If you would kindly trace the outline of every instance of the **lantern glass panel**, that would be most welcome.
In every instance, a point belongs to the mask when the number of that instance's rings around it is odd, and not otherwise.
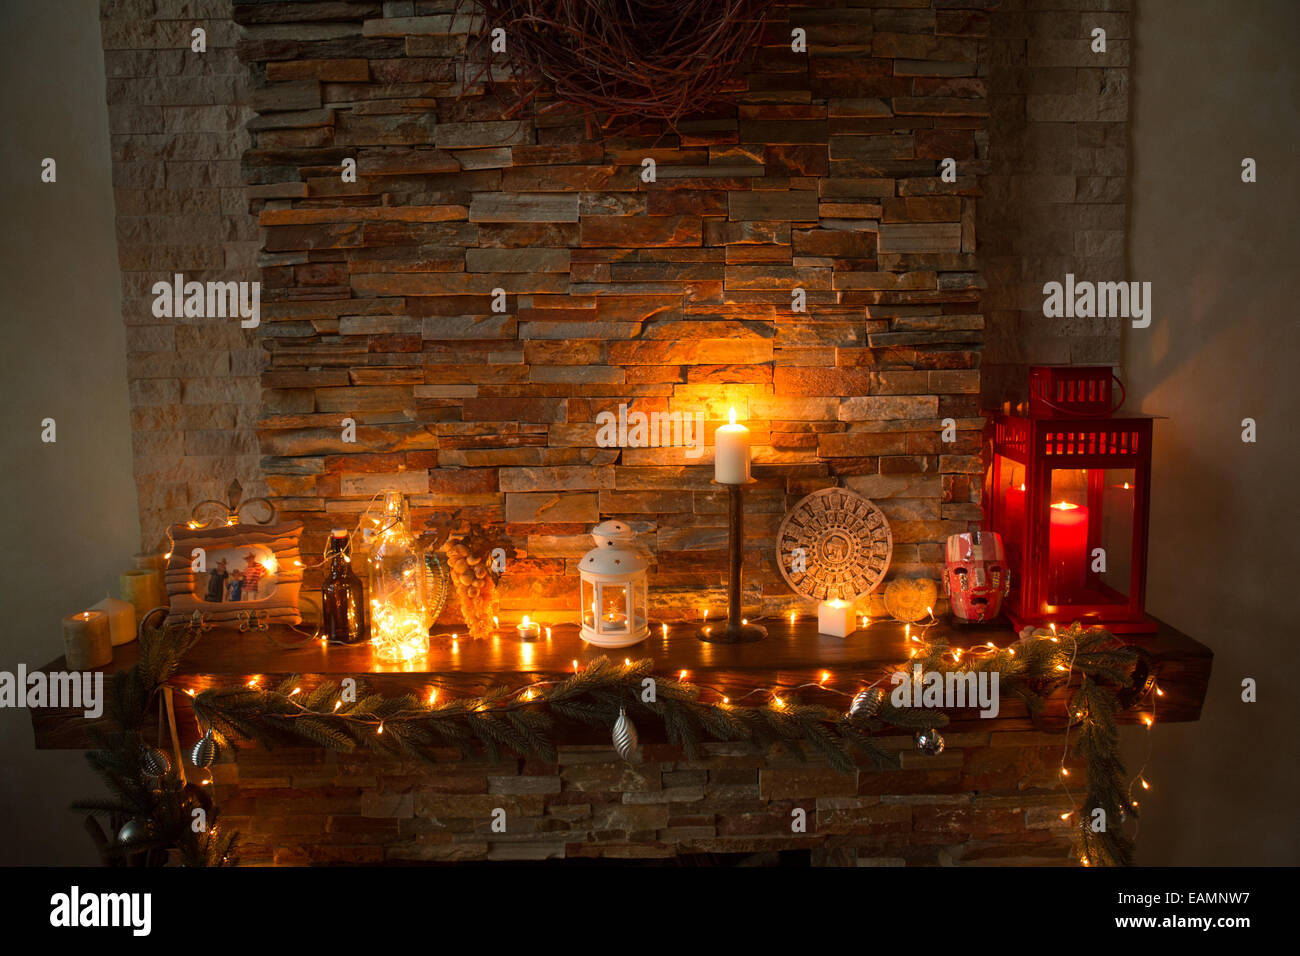
[[[629,605],[627,584],[603,584],[599,586],[600,596],[600,609],[601,619],[600,630],[607,632],[625,631],[628,627],[628,615]]]
[[[997,455],[997,486],[994,490],[996,500],[1000,503],[996,531],[1002,536],[1009,563],[1013,567],[1022,567],[1024,544],[1026,512],[1026,469],[1024,465],[1006,456]]]
[[[581,597],[582,619],[584,626],[595,628],[596,624],[597,606],[595,591],[595,585],[584,577],[581,581]]]
[[[1105,570],[1096,576],[1109,601],[1127,600],[1131,594],[1136,518],[1135,512],[1136,486],[1136,469],[1127,468],[1101,469],[1102,479],[1100,493],[1103,506],[1099,546],[1105,550]]]
[[[638,625],[646,620],[647,616],[647,584],[644,578],[633,584],[633,616],[634,622]]]
[[[1047,584],[1047,604],[1055,606],[1085,605],[1091,606],[1126,602],[1129,593],[1133,556],[1135,473],[1133,469],[1062,469],[1050,470],[1050,494]]]

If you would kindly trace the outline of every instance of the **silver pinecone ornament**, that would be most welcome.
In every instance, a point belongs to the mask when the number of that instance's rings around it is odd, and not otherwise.
[[[638,746],[638,735],[634,724],[627,716],[624,708],[620,707],[620,713],[613,727],[612,736],[613,745],[621,758],[626,761],[631,761]]]
[[[157,748],[147,748],[141,754],[141,768],[145,776],[156,779],[164,777],[171,771],[172,767],[171,759],[165,751]]]
[[[917,731],[914,735],[914,742],[916,750],[928,756],[935,756],[942,752],[945,746],[944,738],[933,728]]]
[[[885,692],[878,688],[872,687],[863,690],[855,695],[850,706],[849,716],[864,719],[875,715],[880,709],[886,697]]]
[[[212,730],[208,729],[204,735],[194,746],[191,753],[192,762],[196,767],[204,769],[208,768],[214,763],[216,755],[216,745]]]

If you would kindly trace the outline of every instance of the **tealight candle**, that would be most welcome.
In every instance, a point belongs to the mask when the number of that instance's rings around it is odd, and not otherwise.
[[[715,434],[715,481],[721,484],[746,484],[750,479],[750,438],[749,431],[745,426],[736,423],[736,412],[733,406],[730,410],[730,424],[719,427]]]
[[[62,623],[67,668],[71,671],[80,671],[103,667],[112,661],[112,652],[108,614],[98,610],[89,610],[64,617]]]
[[[842,638],[846,637],[855,630],[856,615],[854,606],[848,602],[839,599],[830,601],[821,602],[818,607],[818,628],[820,634]]]
[[[539,638],[541,630],[540,626],[535,622],[531,621],[529,615],[524,615],[521,621],[517,626],[516,629],[521,640],[526,641],[535,641]]]

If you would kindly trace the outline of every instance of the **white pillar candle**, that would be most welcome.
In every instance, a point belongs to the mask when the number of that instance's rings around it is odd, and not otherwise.
[[[103,667],[112,661],[112,652],[108,615],[102,611],[90,610],[64,617],[62,622],[66,663],[69,671],[81,671]]]
[[[856,618],[854,604],[840,600],[834,600],[826,602],[821,602],[818,607],[818,628],[820,634],[842,638],[846,637],[855,630]]]
[[[715,481],[721,484],[746,484],[750,478],[750,445],[749,430],[743,425],[737,424],[735,408],[730,408],[730,424],[719,427],[715,434]]]
[[[136,627],[135,608],[131,603],[106,596],[103,600],[92,606],[92,610],[102,611],[108,615],[111,641],[113,646],[119,646],[130,642],[136,638]]]

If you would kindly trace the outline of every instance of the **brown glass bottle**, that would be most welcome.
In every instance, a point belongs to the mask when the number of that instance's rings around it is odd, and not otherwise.
[[[327,640],[351,644],[364,643],[369,637],[365,597],[362,582],[352,569],[347,551],[348,538],[346,530],[337,529],[332,532],[327,551],[326,569],[322,586],[322,632]]]

